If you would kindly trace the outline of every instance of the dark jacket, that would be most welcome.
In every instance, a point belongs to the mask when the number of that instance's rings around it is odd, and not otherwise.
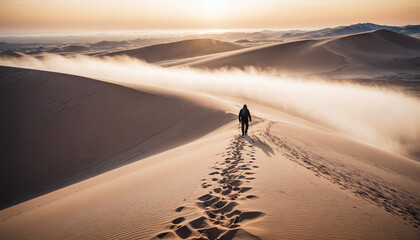
[[[251,120],[252,122],[251,117],[249,110],[246,108],[242,108],[239,113],[238,117],[239,121],[246,122],[248,122],[248,118],[250,122]]]

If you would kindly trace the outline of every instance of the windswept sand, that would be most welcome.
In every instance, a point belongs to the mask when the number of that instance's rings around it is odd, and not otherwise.
[[[47,86],[52,79],[68,79],[67,90],[86,84],[96,86],[108,86],[111,95],[121,90],[123,96],[131,95],[143,99],[138,101],[130,100],[113,108],[111,119],[125,119],[127,112],[146,111],[151,105],[149,101],[155,101],[153,106],[163,107],[168,104],[179,112],[170,123],[176,122],[184,126],[174,130],[162,128],[159,124],[161,111],[149,113],[154,117],[145,121],[144,116],[135,115],[133,119],[141,120],[143,128],[136,130],[134,135],[142,138],[149,131],[152,136],[159,134],[174,136],[171,145],[162,137],[151,143],[155,147],[165,144],[151,154],[137,156],[137,150],[131,152],[131,163],[88,179],[0,211],[0,239],[419,239],[420,163],[343,137],[339,133],[272,108],[247,101],[254,120],[248,136],[239,137],[237,121],[226,114],[218,115],[218,111],[236,114],[244,99],[222,99],[212,102],[212,98],[195,96],[193,103],[190,95],[186,93],[167,96],[168,92],[157,95],[158,89],[154,89],[152,94],[127,89],[74,76],[8,68],[3,68],[12,83],[28,75],[51,79],[38,87]],[[104,139],[98,135],[93,140],[113,143],[129,134],[128,129],[135,129],[132,122],[111,125],[128,128],[126,133],[110,139]],[[217,106],[218,110],[213,110],[218,117],[213,120],[206,117],[207,110],[204,106]],[[187,142],[183,135],[186,130],[191,131],[191,141]],[[21,158],[25,162],[34,167],[35,159]],[[81,106],[91,104],[86,96],[81,99]],[[78,92],[64,90],[53,96]],[[26,176],[18,175],[22,183],[26,181]],[[199,125],[202,118],[206,118],[206,125]],[[135,87],[140,90],[149,91],[141,86]],[[195,109],[184,115],[185,109]],[[51,138],[48,147],[56,143]],[[205,115],[195,115],[203,110]],[[29,158],[32,152],[25,152]],[[44,90],[43,94],[53,94]],[[204,105],[195,105],[201,101]],[[96,107],[104,107],[97,103]]]

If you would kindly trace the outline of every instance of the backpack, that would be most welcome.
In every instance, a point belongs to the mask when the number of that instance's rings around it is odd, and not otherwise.
[[[240,113],[241,119],[247,118],[248,114],[248,110],[243,108],[243,110],[242,108]]]

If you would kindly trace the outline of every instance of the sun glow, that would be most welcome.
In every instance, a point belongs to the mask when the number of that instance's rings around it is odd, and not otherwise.
[[[348,1],[320,0],[316,1],[310,0],[210,0],[122,0],[118,1],[112,0],[67,1],[47,0],[21,0],[17,1],[5,0],[0,0],[0,32],[15,32],[88,31],[105,30],[116,31],[121,30],[166,29],[188,29],[267,28],[320,28],[328,26],[348,25],[360,22],[373,22],[388,25],[403,25],[416,23],[420,20],[418,12],[420,5],[418,0],[385,1],[381,0],[360,0]]]
[[[211,18],[218,18],[226,16],[228,11],[227,1],[223,0],[199,0],[201,1],[197,1],[198,5],[198,15],[199,13],[202,17]]]

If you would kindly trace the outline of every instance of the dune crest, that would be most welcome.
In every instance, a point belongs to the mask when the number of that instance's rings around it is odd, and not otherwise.
[[[100,56],[128,56],[143,60],[147,62],[157,62],[178,59],[186,58],[217,53],[235,50],[243,48],[242,46],[236,44],[210,39],[194,39],[190,40],[186,40],[175,42],[160,44],[129,50],[115,52],[102,55]]]

